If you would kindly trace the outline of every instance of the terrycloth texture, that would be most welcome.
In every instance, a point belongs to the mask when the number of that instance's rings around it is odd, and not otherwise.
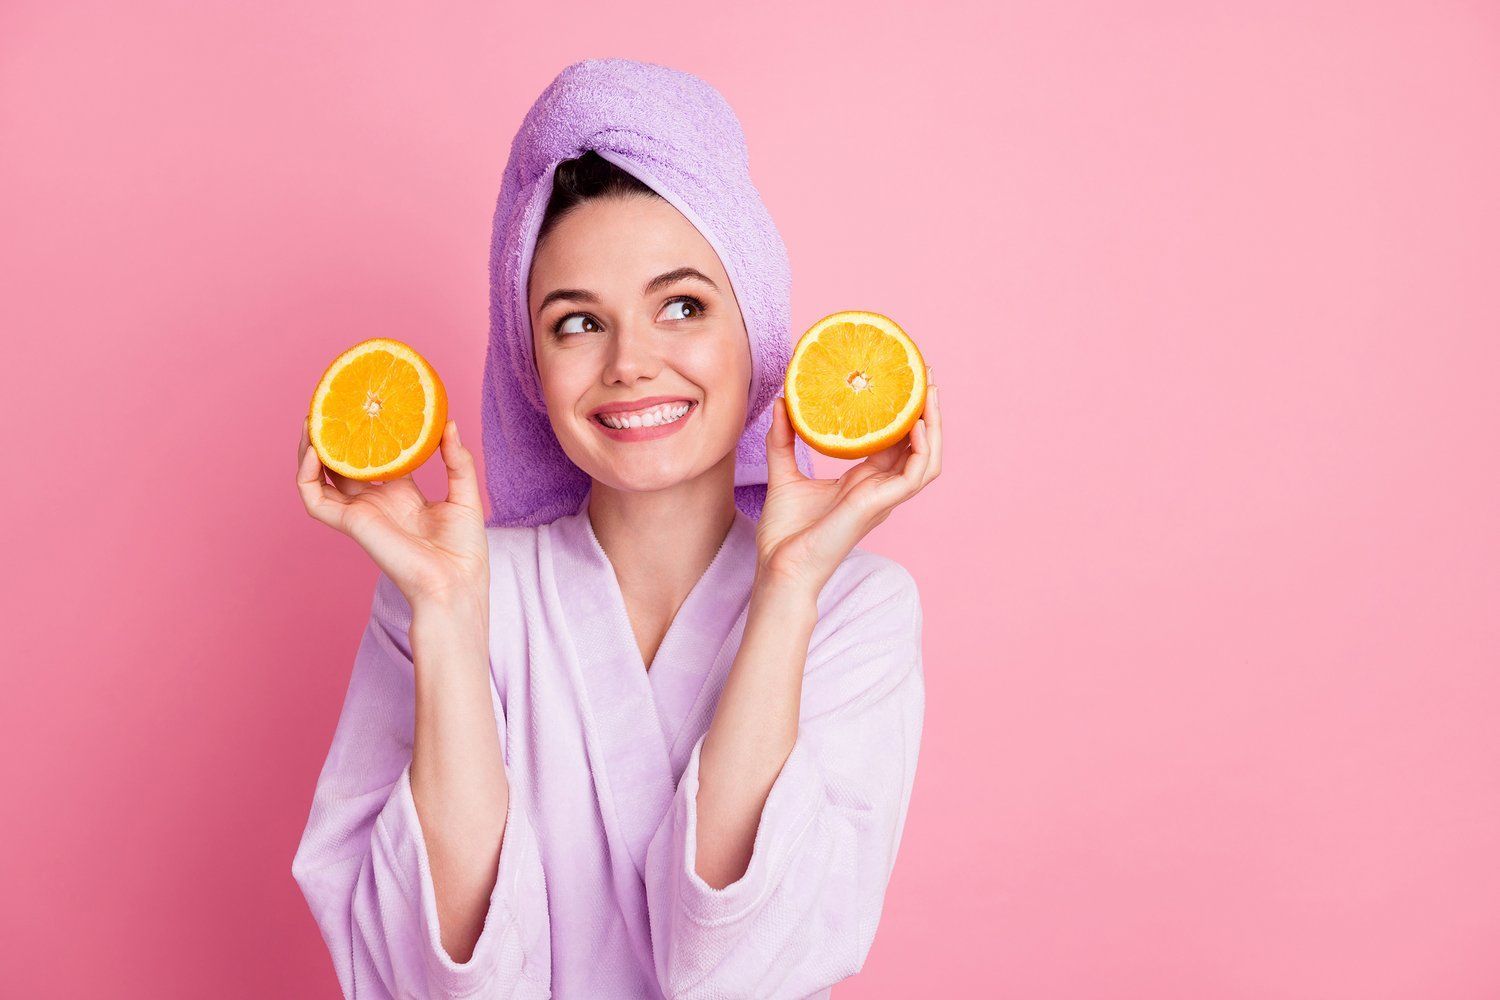
[[[714,248],[729,277],[748,331],[753,365],[746,425],[736,451],[735,504],[753,519],[759,520],[767,479],[765,439],[795,340],[790,331],[790,267],[785,245],[750,178],[746,140],[732,108],[712,86],[689,73],[654,64],[616,58],[583,60],[564,69],[533,104],[513,140],[494,219],[490,263],[491,309],[482,403],[483,441],[491,526],[544,524],[573,511],[590,487],[589,477],[565,455],[548,419],[535,366],[526,288],[536,237],[550,196],[556,164],[591,149],[635,176],[678,208]],[[811,451],[799,437],[793,444],[799,468],[813,475]]]
[[[468,962],[456,964],[440,945],[436,898],[408,777],[414,734],[414,671],[408,635],[412,612],[394,583],[381,574],[345,701],[292,870],[324,935],[345,997],[555,997],[571,1000],[828,997],[830,986],[861,970],[873,941],[907,814],[923,723],[925,688],[920,647],[921,609],[914,580],[896,561],[856,547],[821,592],[803,683],[798,738],[763,807],[748,869],[736,883],[714,890],[696,873],[696,798],[702,741],[742,638],[754,572],[755,522],[739,510],[724,543],[683,604],[648,670],[642,661],[612,566],[592,530],[584,497],[578,510],[546,526],[487,528],[492,569],[490,655],[493,696],[511,794],[496,883],[476,950]]]

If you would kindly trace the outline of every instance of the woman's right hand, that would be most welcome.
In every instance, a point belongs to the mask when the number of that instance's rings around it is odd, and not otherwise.
[[[488,543],[475,460],[459,439],[455,421],[448,421],[439,446],[448,474],[448,499],[428,503],[410,474],[391,481],[376,483],[351,480],[325,467],[309,441],[308,422],[304,421],[299,447],[298,488],[308,515],[356,540],[403,593],[411,607],[488,597]]]

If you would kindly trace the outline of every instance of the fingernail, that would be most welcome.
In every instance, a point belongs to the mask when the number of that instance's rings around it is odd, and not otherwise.
[[[453,438],[455,445],[461,445],[461,442],[456,421],[449,421],[452,425]]]

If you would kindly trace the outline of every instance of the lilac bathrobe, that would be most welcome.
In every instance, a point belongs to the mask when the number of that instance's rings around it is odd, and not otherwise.
[[[872,945],[912,793],[924,708],[920,602],[912,575],[890,558],[856,547],[822,589],[805,667],[797,739],[761,811],[749,867],[737,882],[715,889],[696,873],[696,798],[702,742],[743,636],[754,575],[756,521],[765,489],[753,453],[742,448],[736,478],[736,517],[721,547],[674,617],[649,669],[641,657],[613,567],[592,530],[585,492],[535,475],[528,490],[491,501],[510,516],[487,526],[491,573],[489,653],[493,703],[510,787],[509,812],[483,930],[471,958],[458,964],[444,951],[423,834],[410,789],[416,694],[407,602],[390,578],[379,574],[368,623],[292,870],[333,958],[339,983],[347,997],[753,998],[817,998],[861,968]],[[775,335],[751,341],[758,367],[775,372]],[[579,86],[620,62],[570,67]]]
[[[696,791],[702,741],[743,634],[755,562],[755,523],[740,511],[716,557],[680,608],[648,671],[642,661],[612,567],[593,533],[584,502],[577,512],[540,527],[488,528],[492,569],[490,655],[494,702],[512,792],[497,877],[481,937],[469,961],[455,964],[441,946],[434,890],[409,781],[416,704],[407,602],[383,574],[293,870],[326,940],[346,997],[753,998],[815,997],[861,968],[872,944],[912,793],[924,707],[918,594],[909,572],[886,557],[856,547],[821,593],[805,671],[798,736],[762,811],[749,867],[740,880],[715,890],[695,872]]]

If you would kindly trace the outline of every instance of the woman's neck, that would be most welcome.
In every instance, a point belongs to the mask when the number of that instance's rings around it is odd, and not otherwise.
[[[617,490],[593,481],[586,509],[594,532],[614,568],[627,603],[653,617],[670,618],[706,570],[727,537],[737,515],[733,489],[733,455],[707,473],[666,490],[647,492]]]
[[[733,455],[726,470],[715,467],[710,473],[667,490],[647,493],[611,489],[593,481],[585,514],[614,571],[641,657],[648,667],[677,612],[727,540],[737,514],[733,489]]]

